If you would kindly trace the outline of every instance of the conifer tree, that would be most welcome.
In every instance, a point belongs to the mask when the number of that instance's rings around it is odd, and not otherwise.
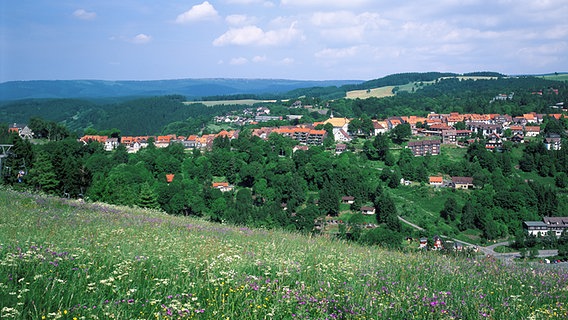
[[[30,184],[40,190],[47,192],[54,192],[56,188],[60,182],[57,178],[54,167],[50,160],[48,155],[44,152],[39,152],[35,161],[33,167],[29,172],[29,180]]]
[[[160,207],[159,206],[156,193],[155,193],[147,182],[146,182],[141,185],[141,187],[140,194],[138,202],[138,206],[144,208],[157,209]]]

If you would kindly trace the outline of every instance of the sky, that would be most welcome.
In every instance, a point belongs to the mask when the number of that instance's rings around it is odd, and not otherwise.
[[[16,80],[58,80],[81,79],[120,80],[150,80],[196,78],[250,78],[316,80],[371,80],[395,73],[436,71],[462,73],[476,71],[494,71],[506,74],[538,74],[568,71],[568,0],[324,0],[169,0],[165,1],[147,0],[0,0],[0,82]]]

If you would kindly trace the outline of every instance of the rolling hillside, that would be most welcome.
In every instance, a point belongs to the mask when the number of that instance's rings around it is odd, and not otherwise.
[[[436,252],[419,252],[413,242],[406,253],[389,251],[375,247],[354,245],[333,239],[271,230],[259,230],[207,222],[193,218],[172,216],[153,211],[60,199],[0,189],[0,275],[0,317],[15,319],[190,319],[295,319],[375,319],[379,318],[402,319],[565,319],[568,315],[568,278],[565,269],[526,264],[505,265],[490,257],[467,257]]]
[[[154,96],[169,95],[183,95],[189,99],[220,95],[251,94],[259,95],[264,94],[281,94],[295,89],[322,86],[337,86],[360,83],[363,81],[355,80],[305,81],[299,80],[260,79],[189,79],[145,81],[119,81],[85,80],[37,81],[16,81],[0,83],[0,101],[39,98],[89,98]]]

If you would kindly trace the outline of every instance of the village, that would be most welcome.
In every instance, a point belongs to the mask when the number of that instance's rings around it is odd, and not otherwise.
[[[404,125],[410,128],[411,135],[403,147],[409,149],[415,157],[436,156],[440,154],[443,145],[465,148],[470,144],[482,139],[487,150],[501,153],[504,143],[521,144],[540,136],[547,150],[561,150],[563,141],[559,135],[549,134],[543,136],[541,128],[547,117],[559,120],[566,117],[562,104],[556,109],[562,109],[562,113],[546,114],[528,113],[518,116],[495,114],[461,114],[457,112],[446,114],[429,113],[425,116],[393,116],[382,120],[372,119],[372,131],[365,133],[359,128],[354,129],[351,125],[354,119],[333,116],[332,110],[328,119],[324,121],[281,126],[262,126],[266,121],[301,120],[301,115],[271,116],[270,109],[265,107],[247,108],[239,116],[234,113],[213,118],[215,122],[228,124],[255,125],[250,134],[267,141],[272,133],[296,140],[297,144],[292,151],[307,150],[312,146],[322,146],[327,137],[333,138],[334,144],[326,149],[332,153],[340,154],[348,150],[357,151],[354,147],[349,147],[354,140],[389,134],[398,126]],[[152,143],[157,148],[164,148],[179,142],[187,150],[211,150],[215,139],[221,137],[231,140],[238,138],[240,130],[222,130],[214,134],[195,135],[183,136],[172,134],[152,136],[125,136],[111,137],[100,135],[84,135],[78,139],[83,143],[96,142],[101,143],[106,151],[112,151],[122,144],[128,153],[135,153]],[[556,217],[544,217],[542,221],[523,221],[523,227],[530,235],[543,236],[552,230],[558,238],[568,227],[568,218]],[[428,185],[433,188],[472,189],[476,188],[473,177],[435,175],[428,177]],[[315,220],[315,229],[337,232],[338,226],[346,223],[335,216]],[[8,128],[10,132],[17,132],[23,139],[32,139],[33,133],[26,125],[14,124]],[[231,192],[236,187],[225,181],[216,181],[210,186],[223,192]],[[363,206],[354,211],[366,216],[375,216],[375,207]],[[430,243],[430,249],[439,250],[444,246],[437,235]],[[348,195],[341,198],[341,204],[348,205],[353,203],[354,198]],[[368,222],[357,226],[368,229],[377,227],[376,223]],[[428,239],[422,238],[418,247],[427,248]],[[461,250],[461,244],[457,242],[450,245],[457,250]],[[401,185],[409,185],[413,182],[401,179]],[[174,175],[167,175],[168,184],[173,180]],[[291,109],[301,107],[301,103],[295,103]],[[286,211],[286,204],[282,203],[282,209]],[[502,95],[502,99],[508,99],[508,95]]]

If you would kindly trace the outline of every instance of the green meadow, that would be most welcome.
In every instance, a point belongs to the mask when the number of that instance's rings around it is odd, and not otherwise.
[[[0,189],[0,318],[15,319],[337,319],[560,319],[568,317],[568,270],[564,267],[519,263],[506,265],[491,257],[473,257],[435,252],[402,252],[362,246],[328,237],[216,224],[189,217],[172,216],[159,212],[49,197]]]

